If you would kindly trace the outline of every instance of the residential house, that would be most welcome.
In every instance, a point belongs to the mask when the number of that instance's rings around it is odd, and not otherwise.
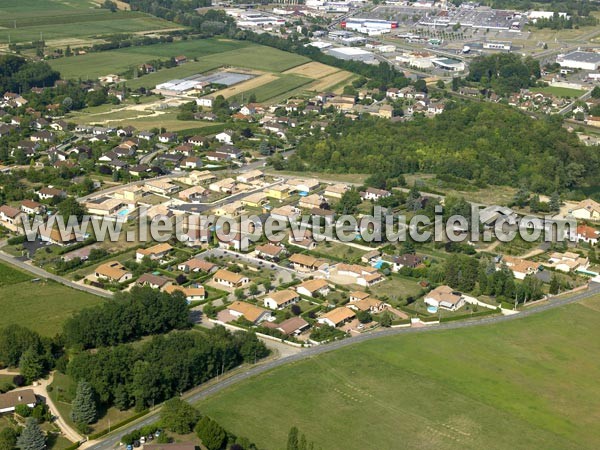
[[[233,132],[229,131],[224,131],[215,135],[215,139],[219,142],[227,144],[232,144],[233,142]]]
[[[267,197],[272,198],[279,200],[283,200],[287,199],[290,195],[290,187],[286,184],[282,184],[273,186],[267,189],[266,193]]]
[[[333,327],[337,327],[342,325],[355,318],[356,316],[354,311],[347,307],[338,307],[328,312],[317,318],[317,322],[321,324],[327,325]]]
[[[404,267],[413,268],[417,267],[423,263],[423,258],[414,254],[403,254],[405,255],[395,256],[392,259],[392,271],[396,272]]]
[[[149,190],[153,192],[167,196],[175,193],[181,189],[178,185],[174,184],[167,180],[150,180],[145,183],[145,187]]]
[[[174,57],[174,61],[177,66],[184,64],[188,61],[187,60],[186,56],[182,55],[181,55]]]
[[[171,284],[163,289],[165,293],[173,294],[178,291],[183,293],[188,303],[196,301],[201,301],[205,300],[206,296],[205,287],[198,285],[194,285],[186,287]]]
[[[249,278],[239,273],[235,273],[225,269],[219,269],[214,275],[212,279],[216,283],[225,286],[229,288],[238,288],[250,282]]]
[[[259,208],[264,205],[268,202],[266,193],[261,192],[256,192],[241,199],[242,205],[255,208]]]
[[[267,260],[272,261],[278,261],[286,252],[285,246],[271,244],[270,242],[266,244],[257,246],[255,249],[256,255],[258,258]]]
[[[184,177],[179,179],[182,183],[189,185],[198,185],[207,184],[213,181],[217,178],[213,173],[207,170],[201,171],[197,171],[195,170],[190,172]]]
[[[576,253],[572,252],[566,252],[562,253],[558,252],[555,252],[550,255],[550,257],[548,261],[551,267],[557,270],[568,273],[579,269],[586,270],[589,266],[589,259],[583,257]]]
[[[45,206],[42,204],[32,200],[22,200],[20,207],[21,211],[27,214],[31,215],[38,214],[42,214],[45,210]]]
[[[209,139],[207,137],[203,136],[193,136],[189,138],[188,137],[187,142],[190,144],[194,146],[204,146],[208,144],[209,143]]]
[[[321,208],[326,209],[328,206],[328,204],[324,197],[323,197],[318,194],[312,194],[300,198],[298,203],[298,207],[306,209]]]
[[[381,199],[382,198],[388,197],[392,194],[389,191],[370,187],[365,191],[360,193],[363,200],[370,200],[377,201]]]
[[[540,270],[541,264],[523,259],[511,256],[506,255],[501,257],[501,262],[507,266],[513,273],[516,279],[522,280],[528,275],[533,275]],[[497,264],[497,270],[501,270],[501,264]]]
[[[446,309],[451,311],[455,311],[461,308],[465,302],[464,298],[461,293],[454,291],[450,286],[443,285],[434,289],[425,295],[424,301],[428,305],[438,308]]]
[[[312,256],[299,253],[294,253],[289,259],[290,263],[292,263],[294,270],[301,272],[310,272],[315,271],[325,264],[323,260],[318,259]]]
[[[178,264],[178,270],[188,273],[193,272],[201,272],[210,273],[216,270],[218,267],[217,265],[202,259],[198,258],[193,258],[185,262]]]
[[[335,184],[333,185],[329,185],[326,187],[323,195],[326,197],[341,199],[345,192],[346,192],[350,189],[348,185],[344,184]]]
[[[166,243],[161,243],[146,249],[138,249],[136,252],[136,261],[141,262],[145,256],[153,260],[160,260],[166,257],[170,252],[173,248],[170,244]]]
[[[95,270],[95,275],[97,279],[102,279],[106,280],[120,283],[129,280],[133,277],[133,274],[126,269],[120,262],[116,261],[112,261],[99,265]]]
[[[265,309],[256,306],[249,303],[238,301],[236,301],[227,307],[229,313],[234,316],[238,318],[242,317],[256,325],[262,322],[271,318],[271,312]]]
[[[249,184],[255,182],[264,178],[264,174],[262,171],[258,170],[253,170],[246,172],[239,175],[236,178],[237,181],[243,183]]]
[[[30,138],[31,141],[34,142],[53,143],[55,139],[55,135],[51,132],[47,131],[38,131],[40,132],[33,133]]]
[[[40,189],[37,193],[38,197],[43,200],[51,200],[55,198],[65,198],[66,196],[66,192],[52,187],[45,187]]]
[[[196,100],[196,104],[199,106],[203,107],[212,108],[213,107],[214,97],[212,96],[205,96],[197,99]]]
[[[46,242],[63,247],[71,244],[77,241],[77,236],[74,232],[68,233],[61,233],[59,229],[52,227],[51,228],[47,226],[40,227],[39,232],[41,242]]]
[[[221,217],[232,218],[236,217],[242,214],[245,210],[243,204],[239,201],[233,201],[235,202],[227,203],[214,209],[214,214]]]
[[[37,403],[37,398],[33,389],[23,389],[25,390],[10,391],[0,395],[0,414],[9,413],[14,412],[17,406],[24,405],[30,408],[34,408]]]
[[[274,219],[280,221],[289,221],[291,222],[296,220],[300,215],[301,211],[297,208],[291,205],[282,205],[284,206],[273,208],[270,212],[270,216]]]
[[[572,216],[578,219],[598,221],[600,220],[600,204],[592,199],[586,199],[581,202],[574,207],[571,212]]]
[[[301,299],[298,293],[290,289],[283,289],[285,290],[275,291],[267,295],[264,299],[264,306],[274,310],[280,310],[298,302]]]
[[[196,169],[202,167],[202,162],[201,158],[194,156],[189,156],[183,160],[181,165],[183,168],[190,169]]]
[[[232,178],[224,178],[224,179],[211,183],[208,188],[212,191],[222,193],[231,193],[234,191],[236,184],[235,180]]]
[[[189,188],[179,192],[178,196],[182,200],[186,202],[198,202],[205,198],[209,193],[207,189],[201,186],[193,186]]]
[[[287,185],[295,191],[300,192],[304,192],[308,193],[318,188],[320,184],[317,179],[311,178],[313,179],[292,179],[287,181]]]
[[[384,302],[375,298],[367,296],[368,297],[348,303],[347,307],[356,311],[360,311],[369,312],[375,314],[379,313],[385,310],[386,306]]]
[[[177,140],[177,134],[172,132],[167,132],[159,135],[158,138],[159,142],[164,143],[169,143],[176,142]]]
[[[296,287],[296,292],[301,295],[309,297],[322,296],[326,296],[330,293],[330,288],[328,283],[325,279],[317,278],[316,279],[308,280],[303,282]]]
[[[2,205],[0,208],[0,225],[14,232],[18,232],[21,231],[22,223],[23,223],[24,213],[20,209],[12,207],[8,205]]]
[[[170,278],[164,276],[156,275],[149,273],[145,273],[140,276],[136,282],[139,286],[148,286],[154,289],[163,289],[173,284],[173,280]]]
[[[600,237],[600,231],[586,225],[578,225],[576,230],[577,231],[573,233],[571,238],[577,242],[584,242],[589,244],[593,246],[598,244]]]
[[[296,336],[300,334],[304,331],[310,328],[310,324],[300,316],[296,316],[289,319],[285,320],[279,324],[273,324],[273,326],[283,334],[287,336]]]

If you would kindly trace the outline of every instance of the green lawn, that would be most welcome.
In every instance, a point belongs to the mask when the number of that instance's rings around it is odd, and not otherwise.
[[[145,46],[94,53],[76,57],[62,58],[50,61],[51,66],[59,71],[64,78],[94,78],[112,73],[121,73],[137,65],[156,59],[166,59],[184,54],[188,59],[198,58],[197,62],[191,61],[179,67],[171,69],[164,69],[128,82],[131,87],[149,86],[153,87],[158,83],[174,78],[179,78],[207,71],[218,67],[229,66],[277,72],[283,71],[306,62],[307,58],[275,49],[241,41],[218,39],[206,39]],[[260,58],[255,57],[260,53]]]
[[[0,323],[0,327],[15,323],[25,326],[46,336],[53,336],[60,331],[63,323],[74,312],[87,307],[93,306],[103,301],[102,298],[66,287],[51,281],[32,282],[29,276],[4,264],[0,264]]]
[[[257,101],[262,102],[272,99],[276,97],[284,96],[292,91],[313,81],[313,79],[302,76],[290,74],[285,74],[279,78],[256,88],[243,92],[243,96],[246,98],[253,94],[256,96]],[[241,101],[241,94],[233,98]]]
[[[281,449],[285,444],[288,430],[295,425],[314,441],[316,448],[335,449],[592,449],[600,447],[600,384],[600,364],[595,356],[600,352],[600,297],[502,324],[378,339],[277,369],[235,386],[199,404],[201,411],[213,417],[233,433],[248,437],[260,447]]]
[[[570,97],[572,98],[579,97],[585,93],[585,91],[576,89],[567,88],[551,86],[546,87],[534,88],[531,89],[532,92],[541,92],[541,93],[554,95],[560,97]]]

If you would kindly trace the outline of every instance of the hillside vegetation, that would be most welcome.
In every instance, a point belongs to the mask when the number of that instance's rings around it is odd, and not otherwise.
[[[561,127],[561,118],[552,117],[536,120],[505,106],[472,102],[450,103],[444,113],[432,119],[418,118],[410,122],[396,123],[378,119],[369,119],[354,122],[348,119],[341,119],[330,127],[330,137],[316,136],[300,142],[296,156],[289,159],[287,166],[288,170],[308,170],[341,173],[370,173],[393,179],[400,174],[420,172],[452,176],[475,181],[479,184],[522,186],[534,191],[548,193],[581,187],[594,182],[599,175],[600,159],[598,152],[579,143],[577,137]]]

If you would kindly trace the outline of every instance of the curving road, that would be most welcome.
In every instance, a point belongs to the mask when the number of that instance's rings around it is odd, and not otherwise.
[[[280,359],[274,360],[255,366],[249,366],[247,370],[238,373],[219,382],[213,384],[201,391],[188,396],[185,400],[190,403],[196,403],[213,395],[227,388],[257,375],[287,364],[296,362],[362,342],[390,336],[466,328],[475,326],[495,324],[530,316],[541,312],[577,302],[595,295],[600,294],[600,283],[591,283],[588,290],[566,298],[559,298],[528,308],[517,314],[505,316],[495,316],[463,321],[450,322],[419,328],[390,328],[368,334],[361,335],[319,346],[309,348],[301,352]],[[82,447],[97,450],[107,450],[118,446],[121,436],[134,430],[157,421],[159,417],[158,412],[153,412],[142,420],[128,426],[98,442],[90,442]]]

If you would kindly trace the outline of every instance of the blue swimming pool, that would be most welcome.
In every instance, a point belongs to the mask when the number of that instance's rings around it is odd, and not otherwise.
[[[373,266],[377,269],[381,269],[381,268],[383,264],[383,260],[380,260],[376,262]]]
[[[129,214],[129,210],[127,209],[123,209],[121,210],[117,213],[120,217],[127,216]]]
[[[433,306],[429,306],[428,305],[427,310],[429,313],[433,314],[437,313],[438,309],[437,307]]]

